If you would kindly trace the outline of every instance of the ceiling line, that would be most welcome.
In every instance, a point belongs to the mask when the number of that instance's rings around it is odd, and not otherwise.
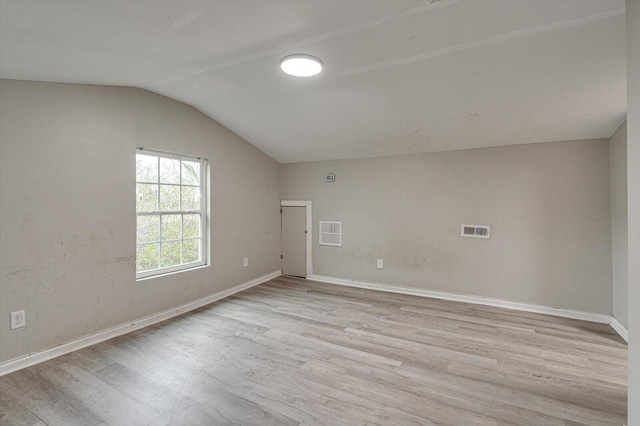
[[[154,82],[144,86],[151,88],[165,85],[203,74],[207,72],[228,67],[252,60],[270,56],[279,52],[290,50],[303,46],[320,42],[339,36],[354,33],[380,25],[388,21],[413,15],[423,13],[462,2],[463,0],[444,0],[427,4],[414,8],[370,22],[349,27],[323,34],[283,46],[275,47],[251,54],[235,58],[227,61],[198,68],[194,70]]]
[[[191,24],[203,15],[205,13],[202,11],[196,11],[185,14],[170,25],[174,29],[180,29],[185,27]]]
[[[335,78],[343,76],[350,76],[384,68],[392,67],[405,64],[424,61],[437,57],[464,50],[485,46],[528,36],[553,31],[589,24],[620,15],[625,14],[625,9],[622,8],[611,11],[604,12],[599,14],[577,19],[562,21],[551,24],[545,24],[514,31],[494,36],[484,40],[469,42],[437,50],[390,61],[381,62],[350,70],[343,73]]]

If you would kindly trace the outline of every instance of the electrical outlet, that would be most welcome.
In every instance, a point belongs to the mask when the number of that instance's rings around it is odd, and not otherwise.
[[[243,266],[246,267],[250,266],[249,265],[249,260],[248,258],[244,258],[243,262]]]
[[[382,269],[384,268],[384,264],[383,259],[377,259],[377,269]]]
[[[26,323],[25,318],[25,312],[26,311],[22,310],[20,311],[12,312],[10,315],[10,328],[11,330],[19,328],[24,327]]]

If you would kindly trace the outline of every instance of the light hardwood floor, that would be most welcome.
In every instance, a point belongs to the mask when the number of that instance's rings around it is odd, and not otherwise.
[[[622,425],[626,422],[627,394],[627,346],[609,326],[495,308],[309,282],[299,279],[282,277],[185,315],[0,378],[0,425],[295,425],[299,424],[350,425],[579,425]]]

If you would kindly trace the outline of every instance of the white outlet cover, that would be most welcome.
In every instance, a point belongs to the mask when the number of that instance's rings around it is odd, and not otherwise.
[[[249,259],[248,258],[244,258],[243,261],[243,265],[244,267],[248,267],[249,263]]]
[[[384,267],[384,263],[383,259],[377,259],[377,268],[379,269],[383,269]]]
[[[25,312],[26,311],[22,310],[20,311],[12,312],[10,315],[10,329],[13,330],[15,329],[24,327],[26,324],[25,316]]]

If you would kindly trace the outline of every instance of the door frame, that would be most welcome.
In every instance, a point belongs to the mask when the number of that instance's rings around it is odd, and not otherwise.
[[[307,277],[313,274],[312,247],[312,202],[309,200],[281,200],[281,207],[306,207],[306,273]]]

